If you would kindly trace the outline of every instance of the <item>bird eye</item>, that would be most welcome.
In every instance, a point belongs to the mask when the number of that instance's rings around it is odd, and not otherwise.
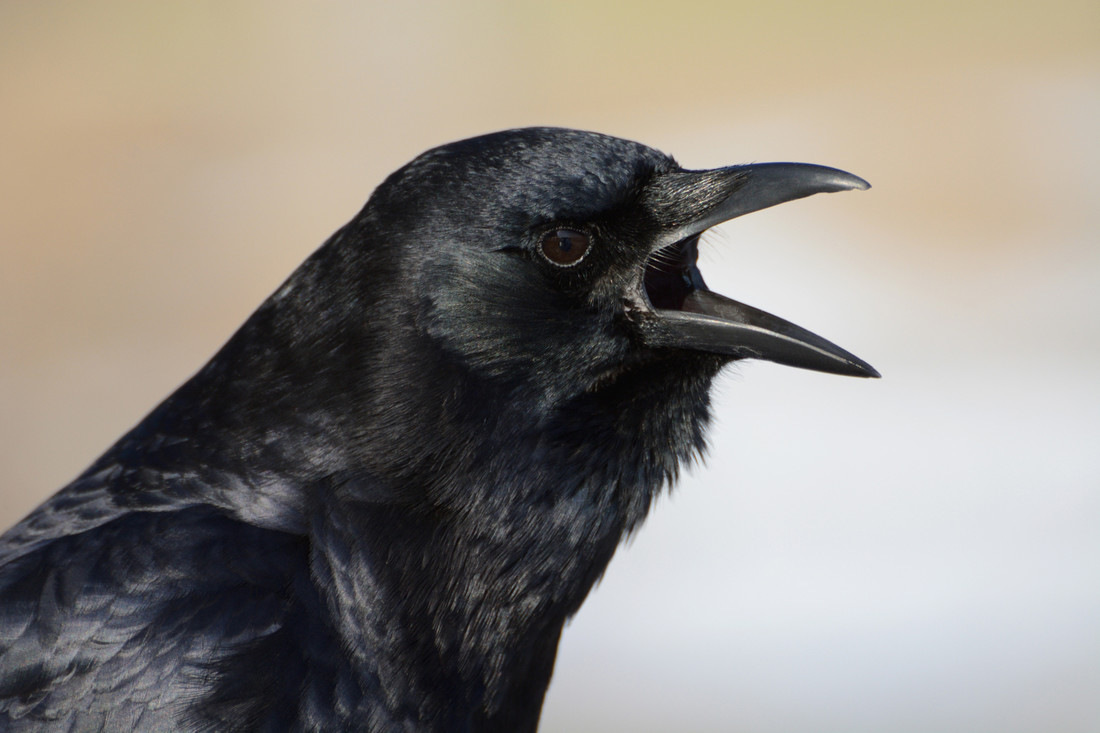
[[[549,261],[556,265],[565,267],[574,265],[586,255],[590,247],[589,236],[579,231],[568,229],[559,229],[550,232],[543,238],[540,244],[540,251]]]

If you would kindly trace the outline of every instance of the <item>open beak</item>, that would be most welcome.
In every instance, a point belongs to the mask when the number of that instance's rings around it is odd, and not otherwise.
[[[844,375],[864,377],[881,376],[868,363],[823,338],[778,317],[707,290],[696,264],[699,233],[717,224],[750,212],[817,193],[869,188],[869,184],[857,176],[829,167],[794,163],[770,163],[695,172],[677,172],[677,187],[705,190],[713,200],[715,189],[730,191],[700,211],[677,219],[647,262],[640,290],[644,295],[649,317],[640,318],[637,324],[644,344],[657,348],[676,348],[704,351],[748,359],[762,359],[796,367]],[[682,176],[700,176],[685,187]]]

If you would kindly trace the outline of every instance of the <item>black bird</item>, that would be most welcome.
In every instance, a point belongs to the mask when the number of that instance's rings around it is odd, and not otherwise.
[[[623,139],[564,129],[508,130],[427,151],[384,181],[357,216],[328,240],[257,310],[211,361],[78,477],[0,539],[0,730],[210,730],[526,731],[536,728],[563,624],[577,610],[624,536],[642,522],[655,495],[703,450],[711,381],[725,364],[748,357],[850,376],[879,376],[867,363],[795,325],[708,291],[695,264],[700,232],[732,217],[810,194],[868,187],[862,179],[828,167],[783,163],[688,171],[660,152]]]

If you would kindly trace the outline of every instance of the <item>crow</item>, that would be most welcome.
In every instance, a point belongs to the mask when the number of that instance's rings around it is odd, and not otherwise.
[[[83,473],[0,538],[0,730],[389,731],[528,731],[536,729],[564,621],[576,612],[621,543],[644,519],[655,497],[703,450],[711,383],[723,366],[740,359],[760,359],[843,375],[878,377],[871,365],[800,327],[707,290],[696,263],[700,233],[735,216],[815,193],[868,188],[857,176],[822,166],[779,162],[689,171],[661,152],[628,140],[562,128],[529,128],[490,134],[431,149],[385,179],[356,216],[307,259],[203,367]]]

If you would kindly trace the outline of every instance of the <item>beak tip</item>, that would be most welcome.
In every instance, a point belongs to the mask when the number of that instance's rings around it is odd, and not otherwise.
[[[871,188],[871,184],[866,180],[860,177],[850,173],[836,169],[832,169],[834,176],[833,182],[835,191],[852,190],[867,190]]]
[[[856,356],[837,347],[838,355],[843,355],[843,359],[844,365],[838,373],[848,376],[863,378],[877,379],[881,378],[880,372],[868,363]]]
[[[857,358],[848,358],[838,359],[834,356],[832,363],[814,361],[813,363],[781,360],[773,358],[769,360],[790,366],[843,376],[865,379],[881,379],[881,374],[870,365]]]

